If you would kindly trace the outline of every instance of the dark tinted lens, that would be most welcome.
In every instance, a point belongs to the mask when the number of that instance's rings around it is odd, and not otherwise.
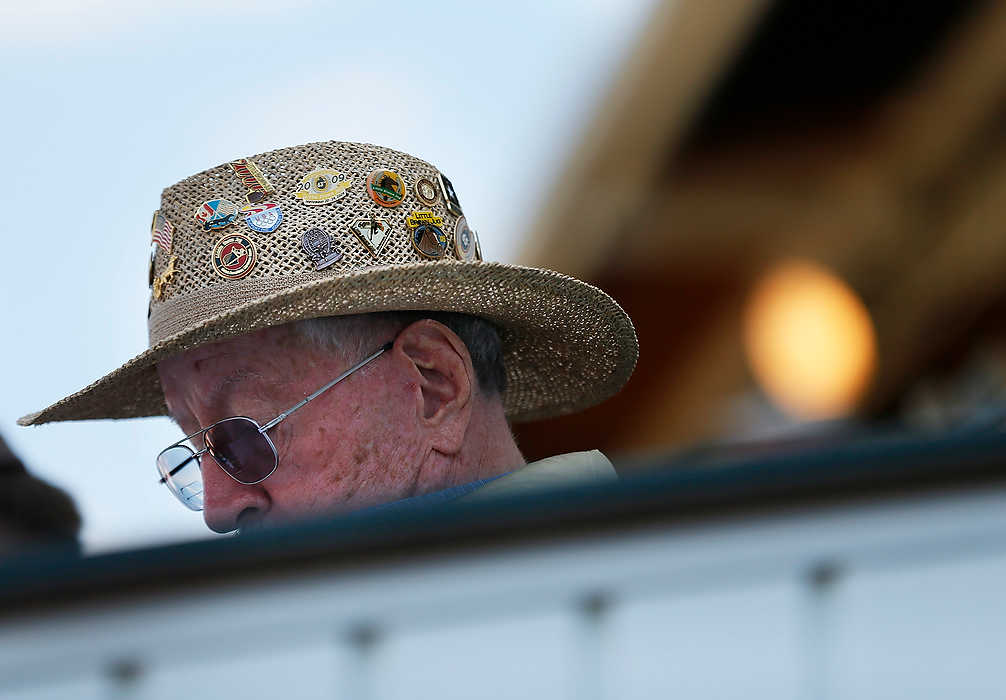
[[[241,483],[250,484],[260,481],[270,475],[276,466],[276,455],[270,443],[264,434],[260,433],[256,424],[247,418],[233,418],[222,421],[209,429],[205,434],[205,441],[211,455],[225,471]]]

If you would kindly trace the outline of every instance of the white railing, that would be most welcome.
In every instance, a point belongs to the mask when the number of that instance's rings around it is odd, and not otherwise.
[[[579,532],[391,557],[349,565],[279,566],[234,578],[215,575],[176,587],[171,581],[131,594],[126,590],[35,607],[0,619],[0,698],[390,698],[645,698],[666,697],[806,699],[1000,697],[1006,614],[1006,488],[987,486],[966,491],[793,509],[789,511]]]

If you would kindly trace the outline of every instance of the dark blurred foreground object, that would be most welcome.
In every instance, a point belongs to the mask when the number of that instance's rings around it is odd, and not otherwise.
[[[6,556],[41,547],[65,549],[69,552],[80,553],[78,535],[82,520],[72,499],[63,491],[28,473],[25,467],[0,438],[0,557]]]
[[[948,435],[871,435],[806,447],[774,445],[769,453],[710,447],[681,461],[658,454],[615,483],[568,486],[476,503],[454,502],[420,510],[363,513],[270,528],[231,537],[69,559],[0,562],[0,697],[25,699],[102,697],[369,698],[444,698],[446,685],[472,678],[492,678],[496,697],[652,700],[656,697],[814,698],[819,697],[1000,697],[1006,561],[1006,431],[968,429]]]

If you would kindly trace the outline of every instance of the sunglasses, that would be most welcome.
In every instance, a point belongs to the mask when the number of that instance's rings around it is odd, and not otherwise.
[[[305,405],[374,360],[393,346],[391,341],[311,394],[263,425],[248,417],[240,416],[225,418],[195,432],[161,451],[156,458],[156,465],[161,481],[185,506],[195,511],[203,510],[203,484],[201,468],[201,457],[208,453],[222,470],[240,484],[249,485],[260,483],[274,473],[279,463],[278,452],[267,432]],[[184,443],[197,441],[201,435],[204,448],[196,451]]]

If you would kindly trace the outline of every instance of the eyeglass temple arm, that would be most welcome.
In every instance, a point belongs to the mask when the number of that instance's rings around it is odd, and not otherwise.
[[[393,341],[390,341],[375,352],[355,365],[345,371],[330,382],[288,409],[282,412],[275,418],[259,428],[259,432],[263,433],[281,422],[296,411],[328,390],[355,372],[371,362],[385,352],[390,350],[393,346]]]

